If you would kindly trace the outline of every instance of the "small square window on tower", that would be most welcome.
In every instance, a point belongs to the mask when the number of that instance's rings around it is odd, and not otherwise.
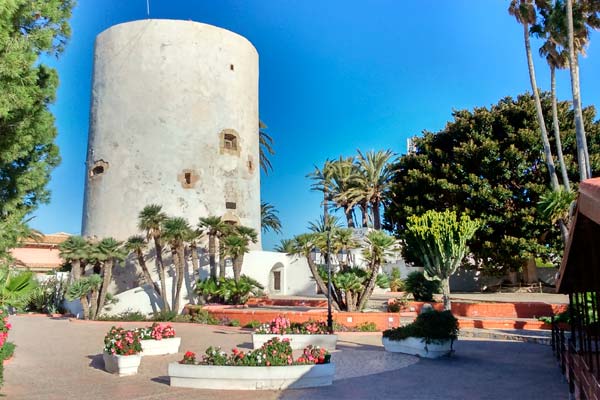
[[[235,202],[227,202],[225,203],[226,209],[228,209],[235,210],[237,207]]]
[[[224,129],[220,134],[220,145],[222,154],[240,155],[240,146],[238,133],[232,129]]]

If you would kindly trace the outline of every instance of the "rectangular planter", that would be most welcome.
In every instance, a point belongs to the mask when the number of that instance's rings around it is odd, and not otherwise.
[[[278,366],[272,367],[261,366],[255,367],[247,366],[186,365],[173,362],[168,365],[168,372],[171,386],[204,389],[237,390],[278,390],[294,388],[305,388],[331,385],[335,371],[335,364]]]
[[[391,340],[387,338],[382,338],[382,342],[386,351],[391,352],[396,352],[428,358],[437,358],[450,353],[452,341],[448,340],[440,344],[431,343],[429,344],[425,344],[422,338],[410,337],[405,339],[397,341]]]
[[[106,371],[110,373],[117,374],[120,376],[126,376],[133,375],[137,374],[138,370],[141,360],[141,355],[139,354],[126,356],[103,353],[103,358]]]
[[[252,336],[253,348],[256,349],[261,347],[265,343],[275,337],[277,337],[281,340],[288,338],[290,340],[290,344],[293,350],[299,350],[303,349],[309,345],[318,346],[333,352],[336,348],[337,340],[337,335],[333,334],[317,334],[313,335],[303,334],[287,334],[283,335],[265,334],[259,334],[253,333]]]
[[[178,353],[181,341],[181,337],[175,337],[171,338],[167,338],[159,340],[150,339],[141,341],[142,349],[141,356],[150,356],[161,355],[174,354]]]

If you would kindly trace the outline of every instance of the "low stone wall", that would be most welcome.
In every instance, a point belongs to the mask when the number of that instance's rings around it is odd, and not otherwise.
[[[481,317],[488,318],[536,318],[544,316],[551,316],[558,313],[566,311],[568,306],[565,304],[551,304],[540,302],[488,303],[474,303],[453,301],[451,305],[452,312],[455,316],[473,318]],[[431,304],[434,309],[439,310],[443,310],[443,303],[409,302],[406,310],[419,313],[424,304]]]

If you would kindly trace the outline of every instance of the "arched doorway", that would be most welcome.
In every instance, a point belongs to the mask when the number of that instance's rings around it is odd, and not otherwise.
[[[285,294],[285,285],[284,266],[280,261],[272,266],[269,276],[269,292],[273,294]]]

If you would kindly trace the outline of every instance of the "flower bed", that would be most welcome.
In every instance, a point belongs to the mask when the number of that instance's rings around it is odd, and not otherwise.
[[[188,351],[180,362],[169,364],[168,371],[171,386],[210,389],[246,390],[277,390],[289,388],[301,388],[331,385],[336,367],[330,362],[330,356],[326,349],[314,346],[307,346],[300,357],[294,360],[291,346],[289,341],[275,338],[268,341],[260,348],[246,353],[237,349],[228,354],[224,352],[219,348],[209,347],[198,361],[196,354]]]
[[[0,308],[0,387],[3,383],[3,374],[4,370],[3,366],[12,358],[14,351],[15,346],[12,342],[7,342],[8,333],[12,326],[8,321],[8,313],[4,310]]]
[[[105,366],[105,370],[110,373],[118,374],[120,376],[125,376],[137,374],[138,367],[141,361],[141,339],[138,330],[126,330],[121,327],[117,327],[113,326],[106,335],[104,341],[104,345],[103,358]]]
[[[394,352],[398,352],[430,358],[436,358],[452,352],[453,341],[458,339],[458,320],[448,311],[438,311],[432,310],[420,314],[414,322],[408,325],[384,331],[382,341],[386,351]]]
[[[155,322],[152,326],[143,328],[138,328],[137,331],[140,335],[142,352],[139,354],[142,356],[148,356],[172,354],[178,353],[181,341],[181,337],[175,337],[175,331],[171,325],[163,325]]]
[[[323,347],[330,351],[336,350],[337,336],[328,332],[326,324],[321,321],[314,321],[310,320],[302,323],[292,322],[284,316],[278,316],[269,323],[259,326],[252,335],[253,347],[256,349],[261,347],[268,341],[276,337],[282,340],[287,339],[290,343],[293,350],[302,349],[310,345]]]

